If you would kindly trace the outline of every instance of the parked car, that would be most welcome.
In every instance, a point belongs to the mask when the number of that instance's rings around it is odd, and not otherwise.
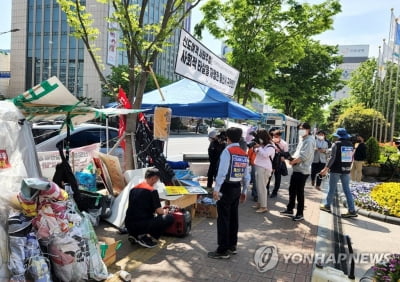
[[[118,128],[108,127],[108,145],[107,142],[107,127],[105,126],[93,124],[81,124],[70,131],[69,146],[70,149],[86,146],[95,143],[100,143],[100,151],[105,154],[109,150],[111,150],[118,140]],[[33,125],[32,130],[36,146],[36,150],[39,152],[52,151],[58,151],[58,144],[62,144],[63,149],[66,147],[66,142],[67,134],[66,130],[61,130],[61,125],[57,124],[55,125]],[[120,147],[118,147],[110,154],[118,157],[122,165],[124,150]]]

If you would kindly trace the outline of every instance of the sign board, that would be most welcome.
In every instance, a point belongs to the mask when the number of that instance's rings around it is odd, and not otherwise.
[[[178,54],[176,59],[175,72],[176,73],[190,79],[198,82],[230,96],[233,96],[238,80],[240,72],[227,64],[184,30],[182,28],[180,36]]]
[[[338,48],[338,54],[343,56],[344,57],[363,57],[367,58],[369,54],[369,45],[339,45]]]

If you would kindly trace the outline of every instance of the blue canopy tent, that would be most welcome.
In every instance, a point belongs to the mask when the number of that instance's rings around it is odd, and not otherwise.
[[[261,118],[261,115],[248,109],[225,96],[221,93],[213,89],[188,79],[183,79],[181,80],[161,88],[165,101],[163,101],[159,91],[157,89],[144,94],[142,104],[142,109],[151,109],[152,112],[156,106],[163,106],[171,108],[173,116],[181,116],[205,118],[218,118],[249,119],[256,120]]]

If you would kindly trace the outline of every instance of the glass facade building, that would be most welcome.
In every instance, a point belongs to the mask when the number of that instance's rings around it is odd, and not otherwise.
[[[67,25],[66,15],[61,10],[56,0],[13,0],[12,13],[12,26],[21,30],[12,35],[11,46],[12,53],[11,60],[11,71],[10,90],[11,96],[15,96],[53,76],[57,76],[70,92],[79,97],[85,97],[93,99],[98,106],[105,103],[102,98],[101,83],[90,57],[82,41],[71,36],[71,28]],[[100,50],[98,54],[103,62],[107,62],[108,23],[105,19],[109,13],[109,7],[94,0],[80,1],[87,6],[87,11],[92,14],[95,26],[100,32],[98,39],[94,43]],[[180,78],[174,73],[174,69],[179,39],[179,30],[176,30],[169,40],[170,45],[158,57],[153,66],[154,71],[160,75],[174,81]],[[158,21],[162,15],[166,0],[150,0],[149,6],[146,12],[145,22],[153,22]],[[116,64],[127,64],[126,54],[118,49]],[[105,76],[111,72],[111,66],[106,64],[104,72]],[[190,28],[190,17],[183,24],[183,28]],[[133,0],[133,2],[140,4],[140,0]]]

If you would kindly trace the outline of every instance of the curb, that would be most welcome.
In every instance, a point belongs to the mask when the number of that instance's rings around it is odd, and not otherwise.
[[[356,207],[358,208],[357,213],[364,216],[377,220],[389,223],[391,224],[400,225],[400,218],[398,217],[391,216],[382,214],[372,211],[360,208],[357,205]],[[340,201],[344,207],[347,207],[347,204],[346,199],[344,195],[340,195]]]

